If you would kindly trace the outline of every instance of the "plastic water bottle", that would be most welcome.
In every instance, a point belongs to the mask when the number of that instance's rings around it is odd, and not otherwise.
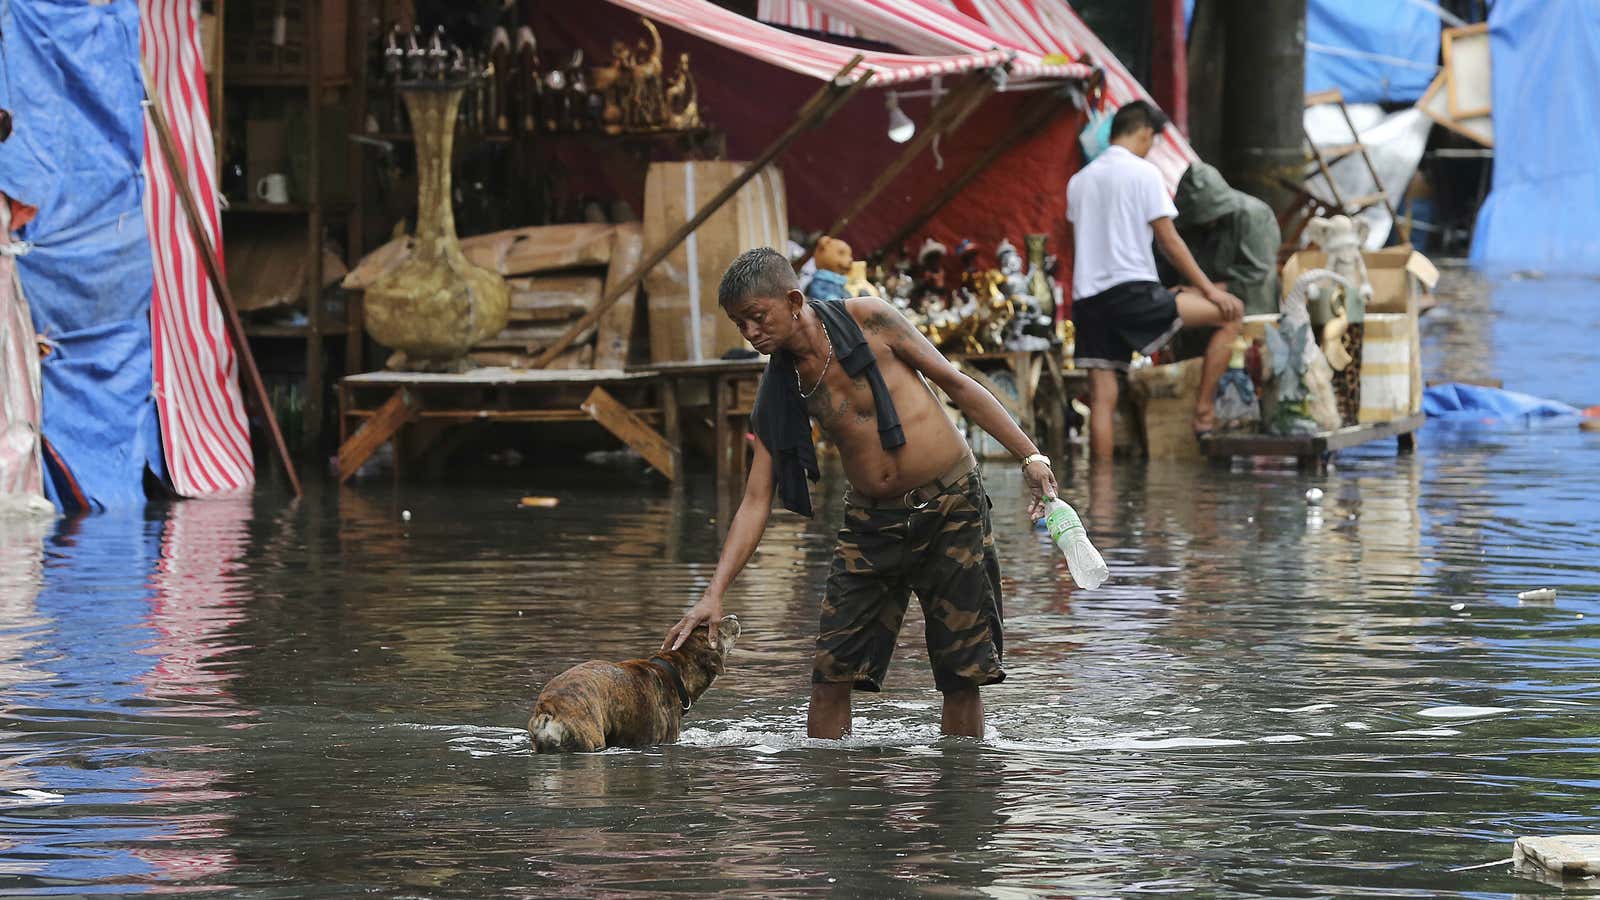
[[[1050,497],[1045,510],[1044,521],[1049,534],[1066,559],[1073,580],[1082,588],[1090,590],[1098,589],[1108,578],[1109,570],[1100,553],[1094,548],[1076,511],[1067,503],[1057,497]]]

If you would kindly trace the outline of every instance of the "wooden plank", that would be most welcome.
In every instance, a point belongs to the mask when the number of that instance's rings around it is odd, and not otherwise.
[[[1317,105],[1343,102],[1341,89],[1334,88],[1305,95],[1305,106],[1309,107]]]
[[[636,285],[632,290],[620,293],[615,303],[603,313],[598,322],[595,343],[594,366],[600,368],[623,368],[628,363],[638,290]],[[614,233],[610,267],[607,271],[604,295],[612,292],[623,277],[637,268],[643,252],[643,237],[641,224],[635,222],[619,224]]]
[[[458,422],[484,421],[489,422],[534,423],[589,422],[591,417],[580,409],[530,409],[514,410],[473,408],[460,410],[424,409],[416,411],[413,416],[414,422],[430,422],[435,421]],[[632,413],[648,424],[663,420],[660,410],[642,410]],[[371,419],[379,413],[373,410],[352,410],[346,414],[353,419]]]
[[[399,387],[514,385],[537,385],[551,383],[602,383],[648,381],[655,376],[648,371],[628,372],[617,370],[520,370],[501,367],[484,367],[461,373],[441,373],[377,371],[348,376],[343,382],[359,388],[380,385],[393,385]]]
[[[389,442],[403,426],[411,420],[416,412],[413,399],[407,389],[398,389],[338,450],[339,475],[338,479],[340,483],[347,481],[383,444]]]
[[[1443,68],[1445,75],[1449,116],[1457,121],[1492,115],[1492,100],[1491,63],[1489,28],[1488,23],[1479,23],[1463,27],[1445,29],[1441,34]]]
[[[569,224],[518,228],[468,237],[460,241],[461,252],[475,265],[506,275],[521,275],[584,266],[606,266],[612,258],[612,226],[608,224],[575,223]]]
[[[1263,456],[1306,457],[1347,448],[1372,441],[1409,434],[1419,429],[1427,419],[1423,413],[1387,422],[1352,426],[1314,435],[1282,436],[1259,434],[1229,435],[1214,435],[1203,441],[1203,448],[1208,456]]]
[[[534,368],[542,368],[591,327],[623,296],[636,289],[650,270],[659,263],[738,193],[740,189],[776,158],[802,133],[820,124],[871,81],[874,72],[868,71],[850,83],[840,84],[865,58],[858,53],[805,104],[791,126],[752,161],[693,217],[677,229],[660,245],[652,249],[636,269],[607,290],[599,304],[546,349],[533,363]]]
[[[595,386],[580,408],[599,424],[640,454],[652,466],[669,480],[676,480],[675,454],[670,443],[601,387]]]

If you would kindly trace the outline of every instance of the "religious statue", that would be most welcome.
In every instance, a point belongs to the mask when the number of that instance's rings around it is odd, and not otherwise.
[[[684,51],[680,55],[678,67],[666,89],[662,118],[667,128],[677,130],[689,130],[701,127],[696,85],[690,70],[690,54]]]
[[[1028,259],[1027,284],[1038,310],[1048,316],[1053,316],[1056,304],[1055,293],[1052,289],[1052,281],[1045,269],[1047,235],[1035,233],[1026,235],[1025,240]]]
[[[1282,302],[1282,315],[1278,324],[1268,324],[1265,331],[1267,356],[1265,378],[1266,388],[1262,396],[1262,419],[1268,433],[1280,435],[1308,435],[1339,428],[1340,418],[1332,387],[1332,370],[1314,338],[1306,301],[1312,283],[1329,279],[1349,286],[1345,278],[1327,269],[1313,269],[1300,276]]]
[[[1347,425],[1356,424],[1359,418],[1361,354],[1363,341],[1365,308],[1373,292],[1361,250],[1371,226],[1365,219],[1337,215],[1329,218],[1315,217],[1307,226],[1308,239],[1326,252],[1326,268],[1341,278],[1340,286],[1322,283],[1311,285],[1308,295],[1313,304],[1311,320],[1335,374],[1333,381],[1342,420]]]
[[[648,130],[659,126],[662,111],[665,107],[663,79],[662,39],[654,24],[648,18],[640,17],[649,34],[650,43],[640,40],[633,55],[631,77],[629,81],[630,94],[623,109],[623,118],[626,126],[635,130]]]

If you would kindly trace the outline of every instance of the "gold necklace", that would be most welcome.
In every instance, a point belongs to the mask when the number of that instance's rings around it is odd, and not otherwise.
[[[794,371],[796,376],[796,384],[797,390],[803,400],[809,399],[822,384],[833,357],[833,345],[825,323],[819,318],[819,323],[821,323],[828,342],[828,352],[823,369],[812,389],[808,392],[800,388],[801,380],[797,364],[793,364]]]

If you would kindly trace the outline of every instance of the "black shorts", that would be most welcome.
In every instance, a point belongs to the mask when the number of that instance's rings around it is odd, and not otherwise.
[[[1163,348],[1182,327],[1174,294],[1156,282],[1125,282],[1090,297],[1074,301],[1072,307],[1075,336],[1074,363],[1081,368],[1126,371],[1135,352],[1148,356]]]

